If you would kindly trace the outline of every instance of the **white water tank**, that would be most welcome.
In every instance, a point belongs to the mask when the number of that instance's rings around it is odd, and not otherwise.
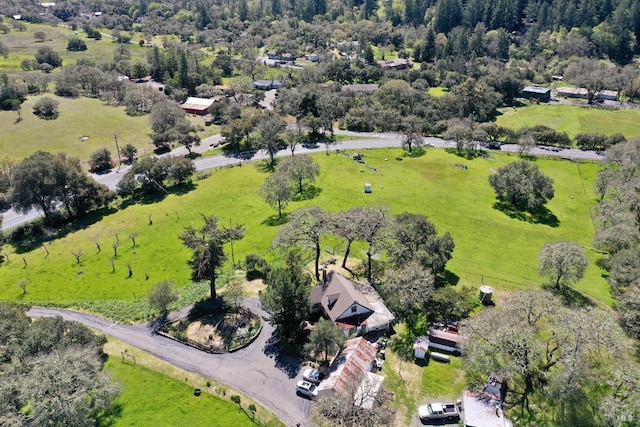
[[[491,286],[484,285],[480,287],[479,301],[483,304],[487,305],[492,303],[492,299],[493,289]]]
[[[365,183],[364,188],[364,192],[366,193],[370,193],[372,192],[371,188],[371,184],[369,183]]]

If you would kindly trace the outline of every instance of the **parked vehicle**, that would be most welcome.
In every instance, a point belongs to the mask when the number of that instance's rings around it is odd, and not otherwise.
[[[454,403],[431,403],[431,404],[420,406],[418,409],[418,413],[421,420],[446,419],[458,419],[460,416],[460,412],[458,404]]]
[[[318,395],[318,391],[316,385],[308,381],[301,380],[297,382],[296,388],[296,392],[310,398],[314,398]]]
[[[320,370],[308,368],[310,369],[306,369],[303,373],[303,379],[314,384],[319,384],[323,378],[323,374],[319,371]]]

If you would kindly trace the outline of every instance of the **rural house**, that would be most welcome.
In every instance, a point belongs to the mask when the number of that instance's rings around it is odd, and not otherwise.
[[[345,337],[361,333],[386,330],[394,317],[384,304],[375,290],[367,283],[357,283],[336,272],[332,272],[324,277],[320,284],[312,288],[309,298],[312,312],[322,311],[334,324],[344,329]]]
[[[378,65],[384,70],[393,70],[391,71],[399,70],[403,70],[412,68],[413,63],[412,65],[408,60],[404,58],[395,58],[397,59],[378,61]]]
[[[189,97],[182,106],[185,113],[189,114],[202,115],[206,115],[210,106],[216,101],[214,99],[210,99],[193,97]]]

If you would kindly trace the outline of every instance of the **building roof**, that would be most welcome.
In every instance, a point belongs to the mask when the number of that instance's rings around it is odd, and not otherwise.
[[[484,393],[465,390],[463,394],[464,422],[466,427],[512,427],[512,422],[505,417],[502,408],[501,402]]]
[[[386,69],[399,68],[410,67],[411,65],[409,61],[407,59],[403,58],[397,58],[395,59],[378,61],[379,66],[382,68]]]
[[[431,329],[429,333],[429,338],[431,339],[442,340],[450,342],[457,345],[460,341],[460,335],[456,333],[444,331],[436,329]]]
[[[327,316],[334,322],[343,314],[355,303],[372,312],[374,311],[366,297],[355,288],[355,283],[338,273],[332,272],[326,283],[323,283],[313,288],[310,296],[312,304],[319,301],[316,300],[320,296],[320,302]]]
[[[533,93],[542,94],[550,93],[552,89],[548,88],[535,86],[526,86],[523,90],[523,92]]]
[[[206,110],[214,103],[214,99],[210,99],[193,97],[189,97],[182,105],[182,109],[201,110]]]
[[[583,88],[559,87],[556,91],[558,95],[583,95],[587,97],[588,93],[587,89]]]
[[[384,378],[385,377],[371,372],[366,372],[359,386],[354,395],[354,403],[355,405],[365,409],[371,409],[375,403],[375,399],[382,385]]]
[[[341,92],[358,92],[371,93],[376,92],[379,88],[377,84],[348,84],[341,87]]]
[[[362,337],[358,337],[346,341],[343,349],[333,362],[326,379],[321,382],[318,388],[319,392],[332,390],[345,395],[349,390],[349,385],[355,381],[359,375],[371,371],[377,352],[377,347]]]

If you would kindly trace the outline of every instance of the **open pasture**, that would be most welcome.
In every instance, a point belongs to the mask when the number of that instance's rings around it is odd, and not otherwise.
[[[315,158],[322,168],[315,185],[318,190],[315,198],[291,203],[286,212],[302,207],[316,205],[333,212],[357,205],[383,204],[391,206],[395,214],[406,211],[426,214],[437,225],[439,233],[450,232],[456,245],[448,270],[459,278],[459,284],[477,288],[482,282],[495,287],[497,293],[539,287],[537,253],[549,241],[572,240],[589,248],[594,232],[590,210],[596,200],[592,189],[598,165],[540,158],[536,161],[544,173],[553,178],[556,196],[547,206],[549,211],[543,216],[519,218],[494,208],[495,196],[486,178],[498,168],[517,158],[493,152],[489,157],[466,160],[443,150],[429,149],[423,157],[395,159],[403,154],[400,149],[364,150],[366,161],[378,170],[377,174],[341,154],[316,154]],[[277,230],[273,224],[276,214],[257,194],[267,175],[256,162],[237,167],[214,170],[209,178],[195,182],[196,189],[183,194],[170,194],[161,202],[132,204],[93,223],[88,221],[57,240],[46,243],[49,256],[42,246],[9,255],[9,262],[1,266],[0,299],[70,305],[83,301],[128,301],[145,298],[148,290],[160,280],[174,280],[179,289],[190,282],[190,270],[187,264],[190,255],[177,236],[188,226],[199,227],[202,222],[199,214],[218,215],[221,225],[242,224],[246,227],[246,238],[234,243],[234,259],[237,264],[249,253],[257,253],[272,261],[277,257],[270,246]],[[601,271],[595,264],[596,254],[590,253],[591,262],[584,279],[576,286],[585,294],[607,304],[613,302]],[[333,237],[322,241],[323,258],[341,257],[344,243]],[[364,246],[354,245],[352,257],[364,257]],[[16,285],[22,278],[28,281],[26,294]],[[373,191],[370,195],[363,192],[364,183],[371,183]],[[128,236],[137,233],[136,248]],[[83,252],[78,264],[72,252]],[[114,244],[118,254],[114,259]]]
[[[117,132],[119,147],[129,144],[137,146],[139,155],[153,150],[150,138],[151,130],[147,116],[132,117],[127,115],[123,107],[105,106],[99,99],[87,98],[68,99],[51,94],[31,96],[22,104],[21,121],[16,121],[18,115],[12,111],[0,111],[0,153],[18,161],[39,150],[55,153],[63,152],[72,157],[77,157],[86,162],[94,151],[104,147],[110,150],[114,161],[118,159],[113,132]],[[56,99],[59,103],[59,116],[54,120],[43,120],[33,114],[33,106],[40,97],[48,97]]]
[[[623,133],[627,139],[640,137],[640,111],[633,109],[610,109],[599,107],[568,105],[539,104],[513,108],[502,108],[496,121],[498,125],[513,129],[529,126],[544,125],[559,131],[567,132],[570,137],[574,137],[578,133],[598,133],[609,135],[616,133]]]

